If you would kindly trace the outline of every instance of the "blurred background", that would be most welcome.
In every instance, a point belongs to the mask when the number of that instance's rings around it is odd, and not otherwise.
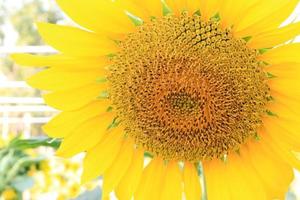
[[[55,52],[52,48],[45,45],[37,32],[34,22],[39,21],[61,24],[73,24],[57,7],[54,0],[0,0],[0,200],[12,200],[16,199],[33,200],[50,200],[81,199],[89,199],[87,200],[100,199],[101,194],[100,187],[101,181],[97,181],[81,185],[79,180],[82,169],[81,163],[82,159],[82,155],[77,156],[69,160],[65,160],[53,156],[55,150],[59,145],[59,141],[49,141],[42,132],[41,126],[49,120],[57,111],[45,105],[41,97],[41,92],[30,87],[24,82],[25,79],[36,72],[36,69],[27,68],[23,68],[17,65],[9,58],[9,54],[18,52],[20,53],[51,54]]]
[[[50,47],[45,45],[37,32],[34,22],[39,21],[61,24],[74,24],[57,7],[54,0],[0,0],[0,200],[12,200],[16,199],[33,200],[51,200],[56,199],[60,200],[75,199],[92,200],[100,199],[101,193],[101,180],[81,185],[79,179],[82,169],[81,163],[82,159],[82,155],[66,160],[53,156],[55,150],[59,145],[60,141],[54,140],[49,140],[43,133],[41,126],[49,120],[57,111],[45,105],[41,97],[41,92],[30,87],[24,82],[26,78],[35,73],[37,69],[27,68],[23,68],[17,65],[9,58],[9,54],[18,52],[20,53],[51,54],[56,52]],[[296,177],[290,188],[287,192],[286,199],[291,200],[300,200],[300,177],[298,172],[295,172]],[[300,9],[297,9],[287,22],[300,20]]]

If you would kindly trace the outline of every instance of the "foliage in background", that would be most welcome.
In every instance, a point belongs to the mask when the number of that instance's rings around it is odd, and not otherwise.
[[[0,4],[0,25],[1,27],[4,23],[4,16],[6,12],[5,12],[6,10],[4,4]],[[3,43],[4,37],[4,30],[2,29],[0,29],[0,45],[4,44]]]
[[[34,22],[41,21],[45,22],[56,23],[63,19],[61,12],[59,12],[53,0],[48,2],[49,6],[45,6],[45,0],[20,0],[19,4],[16,4],[20,6],[12,9],[10,5],[12,4],[10,0],[0,0],[0,45],[3,44],[4,39],[12,32],[5,32],[5,29],[1,28],[1,25],[5,24],[10,24],[18,35],[17,40],[15,45],[23,46],[30,45],[43,45],[42,39],[40,37],[34,24]],[[30,73],[30,70],[26,72],[15,65],[9,58],[5,56],[0,61],[0,70],[8,77],[12,80],[23,80],[27,77],[26,73]]]
[[[101,191],[99,186],[100,182],[98,181],[89,182],[83,185],[80,182],[80,176],[82,172],[82,158],[64,159],[52,156],[48,157],[40,152],[40,147],[50,147],[50,149],[57,149],[60,144],[60,140],[56,140],[49,138],[43,138],[21,139],[19,136],[12,139],[4,139],[0,137],[0,200],[21,200],[24,196],[24,192],[27,192],[32,200],[51,199],[63,200],[77,197],[79,195],[78,199],[100,199]]]
[[[54,23],[60,23],[64,21],[62,13],[58,11],[58,7],[53,0],[0,0],[0,48],[11,50],[12,46],[42,45],[43,44],[34,24],[34,22],[39,21]],[[0,85],[2,81],[23,81],[32,74],[37,72],[38,69],[29,68],[25,69],[17,65],[11,60],[7,54],[0,53]],[[0,88],[0,97],[41,97],[41,91],[29,88]],[[31,128],[31,135],[37,135],[42,133],[41,124],[34,124]],[[47,117],[52,115],[54,113],[42,112],[35,112],[31,113],[31,117]],[[22,127],[20,124],[10,124],[10,131],[18,133]],[[11,112],[8,117],[20,118],[24,117],[24,113],[20,112]],[[0,119],[4,113],[0,112]],[[0,131],[3,125],[0,122]],[[8,104],[9,106],[13,106],[15,104]]]
[[[19,45],[41,45],[43,44],[42,40],[33,24],[33,22],[38,21],[46,21],[51,23],[55,23],[60,20],[62,18],[55,9],[51,8],[50,9],[46,9],[42,0],[33,0],[33,1],[26,3],[25,4],[22,8],[11,14],[11,22],[14,26],[19,35],[19,37],[17,43]]]
[[[23,191],[33,186],[33,180],[28,174],[28,173],[32,167],[39,169],[41,163],[45,158],[42,156],[34,156],[25,151],[28,148],[19,148],[16,146],[11,145],[20,140],[20,138],[16,136],[11,142],[7,142],[7,140],[2,139],[3,146],[0,146],[0,196],[4,199],[21,199],[21,195]]]

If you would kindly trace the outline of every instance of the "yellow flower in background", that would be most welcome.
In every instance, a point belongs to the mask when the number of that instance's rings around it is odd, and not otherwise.
[[[11,188],[8,188],[6,189],[2,192],[1,199],[6,200],[16,200],[17,198],[17,194],[15,190]]]
[[[50,161],[48,160],[43,160],[40,164],[40,170],[44,172],[45,173],[47,173],[51,171]]]
[[[80,194],[80,185],[78,184],[74,184],[72,185],[71,185],[69,189],[69,193],[68,196],[74,198]]]
[[[208,200],[229,199],[264,199],[283,198],[293,177],[293,167],[300,170],[300,163],[293,153],[300,150],[299,102],[300,98],[299,85],[300,67],[299,44],[285,43],[299,35],[300,23],[294,23],[281,27],[282,22],[289,16],[300,0],[278,0],[274,1],[246,0],[237,1],[229,0],[170,0],[166,1],[154,0],[139,1],[135,0],[90,0],[82,1],[57,0],[60,7],[76,22],[84,28],[79,28],[43,23],[38,23],[38,28],[45,41],[60,52],[55,55],[46,56],[24,55],[13,55],[14,60],[23,65],[47,68],[30,78],[27,82],[36,88],[51,91],[44,96],[46,103],[62,111],[43,128],[50,137],[62,138],[63,142],[57,153],[59,156],[69,157],[85,151],[83,182],[87,181],[103,174],[103,198],[107,198],[110,192],[114,191],[120,200],[129,200],[133,195],[135,200],[158,199],[173,200],[185,198],[189,200],[201,199],[201,192],[197,166],[201,162],[204,168]],[[145,156],[150,154],[153,159],[143,167]]]
[[[35,174],[35,172],[36,174],[38,170],[37,169],[36,164],[32,164],[32,166],[31,164],[27,173],[29,176],[34,176]]]

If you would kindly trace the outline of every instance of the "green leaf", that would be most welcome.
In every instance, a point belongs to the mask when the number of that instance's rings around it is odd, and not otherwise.
[[[0,165],[0,173],[2,173],[6,171],[15,160],[15,152],[14,150],[11,150],[7,151],[6,155],[5,153],[1,160]]]
[[[12,167],[7,172],[7,176],[5,178],[5,182],[8,183],[12,181],[25,167],[32,165],[32,164],[41,162],[45,158],[41,156],[33,158],[28,156],[26,156],[16,160],[16,161]]]
[[[33,148],[37,148],[41,146],[45,146],[50,147],[57,149],[60,145],[61,141],[59,139],[45,138],[37,138],[35,139],[21,139],[15,140],[11,142],[10,141],[9,148],[12,148],[21,150]]]

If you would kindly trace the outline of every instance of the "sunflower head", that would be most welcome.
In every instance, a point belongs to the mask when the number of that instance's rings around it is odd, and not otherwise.
[[[80,1],[56,0],[62,9],[83,28],[53,25],[41,23],[38,27],[46,42],[55,47],[60,53],[48,56],[14,55],[14,58],[22,64],[48,68],[29,79],[28,82],[35,87],[51,91],[43,97],[48,104],[62,111],[43,128],[50,137],[64,138],[57,154],[66,157],[85,151],[83,178],[84,182],[103,174],[103,198],[108,197],[113,190],[120,199],[129,200],[154,199],[179,200],[183,198],[190,200],[200,199],[201,191],[199,176],[204,185],[203,169],[207,185],[202,195],[210,200],[267,199],[282,198],[293,177],[292,167],[300,169],[300,163],[293,153],[300,150],[300,129],[298,121],[300,95],[299,88],[300,61],[299,57],[300,45],[287,43],[299,34],[300,22],[281,25],[298,4],[300,0],[278,0],[274,1],[244,0],[239,1],[227,0],[115,0],[92,0]],[[151,157],[150,163],[145,162]]]
[[[166,16],[159,19],[155,19],[138,27],[136,32],[128,35],[126,39],[118,44],[121,50],[112,60],[114,64],[110,68],[110,75],[108,79],[110,83],[109,94],[118,115],[125,127],[126,134],[135,139],[136,143],[149,151],[168,160],[198,161],[205,158],[222,157],[230,151],[235,150],[248,139],[255,136],[257,129],[261,124],[261,117],[265,111],[269,89],[266,83],[267,78],[263,68],[263,63],[257,60],[258,51],[247,47],[245,41],[232,36],[230,29],[222,30],[218,22],[212,19],[207,21],[198,15],[190,15],[185,12],[178,16]]]

